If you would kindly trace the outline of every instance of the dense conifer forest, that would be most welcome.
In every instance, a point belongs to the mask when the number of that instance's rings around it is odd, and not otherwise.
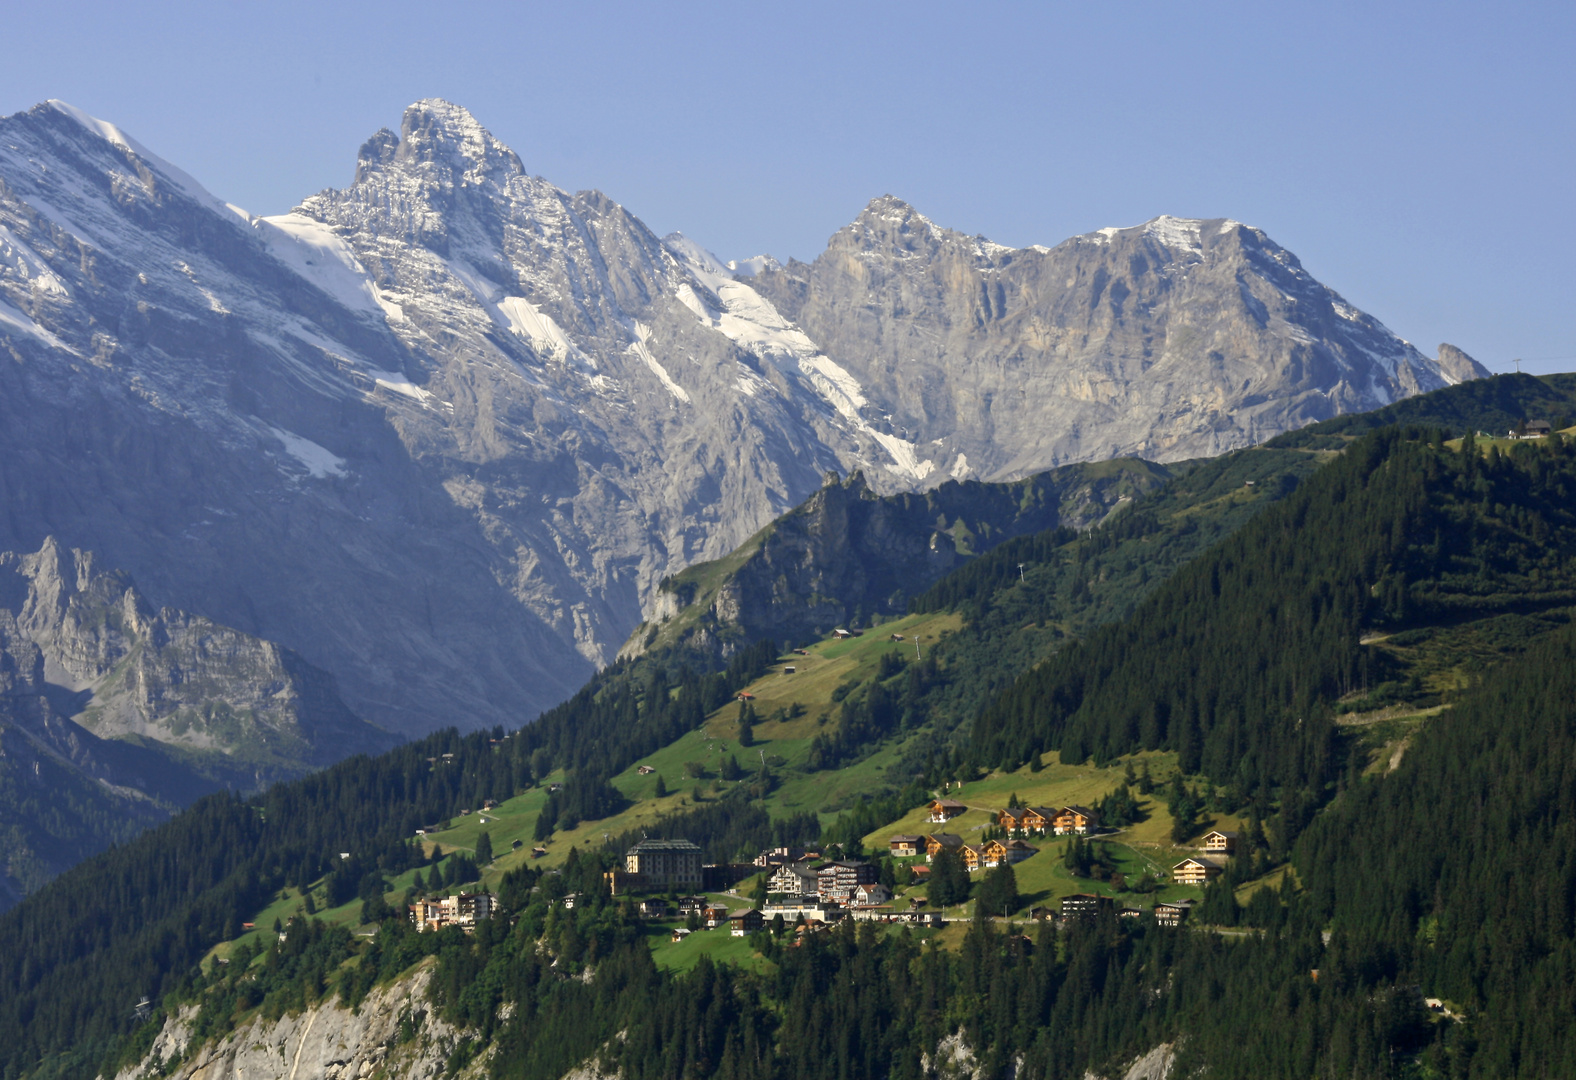
[[[759,806],[771,772],[664,824],[720,861],[771,844],[857,842],[919,802],[947,775],[1017,766],[1045,752],[1108,763],[1141,748],[1175,750],[1185,773],[1249,807],[1268,847],[1208,890],[1197,921],[1230,933],[1112,917],[1023,935],[982,920],[952,949],[851,925],[794,946],[768,929],[751,942],[769,963],[754,970],[707,963],[680,975],[656,968],[632,908],[603,894],[599,876],[631,836],[580,854],[558,874],[515,871],[498,891],[506,913],[477,931],[419,935],[380,904],[386,879],[428,860],[408,838],[421,827],[560,775],[543,829],[606,817],[624,798],[608,778],[694,728],[777,658],[776,643],[758,641],[712,672],[701,657],[671,650],[608,668],[575,697],[518,732],[441,733],[374,759],[359,758],[247,800],[221,794],[64,875],[0,919],[0,1076],[79,1077],[141,1057],[155,1028],[131,1017],[137,999],[200,1004],[202,1032],[219,1035],[252,1008],[274,1016],[330,995],[355,1003],[374,985],[434,956],[432,1009],[479,1032],[450,1066],[495,1040],[494,1080],[558,1077],[594,1054],[627,1077],[920,1077],[943,1043],[967,1047],[990,1076],[1061,1077],[1112,1069],[1178,1035],[1179,1068],[1226,1076],[1576,1076],[1576,681],[1576,447],[1561,439],[1483,450],[1466,426],[1430,427],[1430,415],[1492,416],[1550,384],[1458,387],[1413,426],[1315,430],[1197,466],[1087,535],[1055,531],[1007,542],[936,585],[914,607],[964,612],[965,626],[919,661],[893,662],[847,693],[813,768],[850,766],[884,740],[904,740],[906,765],[828,828],[815,815],[774,819]],[[368,943],[310,921],[225,970],[197,962],[277,893],[324,877],[331,898],[364,897],[378,935]],[[1400,704],[1431,712],[1391,771],[1366,769],[1366,752],[1342,721]],[[1233,889],[1272,869],[1279,875],[1240,900]],[[1423,1008],[1424,996],[1446,999],[1454,1019]],[[551,902],[571,890],[587,897],[571,911]]]

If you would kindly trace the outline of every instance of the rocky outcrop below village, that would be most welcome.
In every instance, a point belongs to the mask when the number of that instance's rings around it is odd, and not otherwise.
[[[258,1015],[222,1038],[192,1045],[193,1007],[167,1019],[144,1060],[119,1072],[112,1080],[398,1080],[434,1080],[445,1075],[448,1060],[467,1033],[432,1015],[426,1001],[431,961],[411,975],[376,989],[354,1010],[335,998],[269,1022]],[[483,1052],[450,1078],[465,1080],[484,1076],[489,1055]]]
[[[225,1036],[202,1043],[193,1043],[194,1006],[168,1018],[143,1059],[108,1080],[440,1080],[480,1080],[487,1075],[492,1052],[490,1047],[468,1056],[466,1066],[449,1072],[448,1064],[463,1040],[477,1037],[432,1015],[426,1000],[433,964],[429,959],[413,973],[372,991],[354,1010],[335,998],[269,1022],[258,1015]],[[925,1080],[990,1080],[964,1036],[958,1032],[921,1057]],[[1163,1043],[1129,1063],[1119,1074],[1121,1080],[1170,1080],[1175,1060],[1173,1045]],[[619,1072],[607,1073],[594,1058],[567,1073],[563,1080],[618,1080]],[[1102,1080],[1091,1071],[1083,1080]]]

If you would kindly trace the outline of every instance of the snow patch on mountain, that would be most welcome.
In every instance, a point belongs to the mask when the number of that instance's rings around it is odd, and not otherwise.
[[[65,284],[31,248],[16,237],[4,225],[0,225],[0,272],[13,271],[32,287],[44,292],[62,296],[69,295],[69,290]]]
[[[692,403],[689,393],[673,380],[666,369],[653,355],[647,345],[650,338],[650,329],[646,324],[636,321],[633,326],[635,341],[629,345],[627,351],[633,352],[657,377],[674,398],[687,404]]]
[[[413,400],[425,406],[432,400],[436,400],[435,395],[411,382],[408,377],[400,373],[370,369],[366,373],[376,385]]]
[[[1166,247],[1196,252],[1202,251],[1202,228],[1205,220],[1181,218],[1168,215],[1161,215],[1146,222],[1131,227],[1103,227],[1076,239],[1107,243],[1121,233],[1141,230],[1145,234],[1153,237]],[[1243,227],[1242,223],[1226,218],[1217,230],[1217,235],[1226,235],[1235,229]]]
[[[731,277],[727,268],[713,254],[677,232],[664,239],[669,251],[721,302],[724,310],[714,315],[687,283],[676,290],[677,299],[704,324],[720,332],[746,351],[784,367],[793,367],[803,374],[818,395],[857,430],[884,448],[891,462],[886,468],[909,480],[924,480],[936,467],[934,462],[921,457],[915,444],[873,428],[862,414],[868,403],[861,385],[853,375],[830,358],[795,324],[784,318],[773,304],[750,286]]]
[[[562,362],[576,355],[579,351],[552,318],[539,310],[523,297],[505,296],[496,305],[513,332],[525,339],[538,354]]]
[[[271,254],[294,272],[312,283],[348,309],[397,322],[404,321],[403,308],[383,297],[348,244],[326,225],[302,214],[293,213],[252,219],[252,223]]]
[[[60,349],[77,356],[81,355],[78,351],[69,347],[52,333],[40,325],[23,312],[0,299],[0,327],[9,327],[29,335],[54,348]]]
[[[270,426],[269,430],[282,444],[289,455],[297,461],[315,478],[341,477],[346,475],[346,460],[336,455],[318,443],[276,426]]]
[[[781,269],[780,261],[769,255],[763,254],[740,260],[730,260],[726,265],[727,269],[737,276],[753,277],[767,270]]]

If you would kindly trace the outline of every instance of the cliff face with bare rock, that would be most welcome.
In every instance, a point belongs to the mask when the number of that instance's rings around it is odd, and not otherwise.
[[[1158,218],[1134,228],[1104,228],[1051,247],[1009,248],[937,226],[907,204],[890,196],[875,200],[812,264],[769,265],[750,284],[846,368],[862,386],[881,425],[927,449],[944,474],[1004,478],[1073,461],[1132,455],[1163,461],[1218,454],[1336,414],[1373,410],[1405,397],[1488,374],[1461,350],[1445,345],[1433,361],[1307,274],[1295,256],[1257,229],[1235,221]]]
[[[399,740],[357,718],[340,699],[333,677],[289,650],[178,609],[153,609],[125,574],[99,567],[91,553],[61,548],[51,537],[35,554],[0,553],[0,909],[8,906],[74,863],[161,820],[201,795],[224,788],[252,791],[278,780],[293,778],[355,752],[379,753]]]
[[[153,1072],[178,1080],[368,1080],[373,1077],[406,1080],[434,1080],[447,1075],[469,1080],[486,1075],[486,1052],[459,1073],[446,1073],[446,1061],[460,1040],[476,1036],[430,1015],[425,995],[432,971],[430,962],[411,975],[374,990],[354,1010],[336,1000],[321,1001],[300,1012],[270,1021],[259,1014],[225,1037],[194,1043],[191,1028],[196,1012],[190,1008],[166,1020],[144,1060],[118,1074],[113,1080],[139,1080]]]

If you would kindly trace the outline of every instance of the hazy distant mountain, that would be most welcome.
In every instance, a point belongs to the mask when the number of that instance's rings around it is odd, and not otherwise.
[[[1308,277],[1291,256],[1245,225],[1160,219],[1136,230],[1107,230],[1049,249],[1012,250],[937,228],[896,200],[878,200],[811,265],[760,258],[727,266],[679,235],[662,240],[605,195],[555,189],[454,104],[425,100],[362,146],[351,186],[310,197],[292,214],[260,219],[223,203],[114,127],[54,103],[0,121],[0,550],[36,551],[50,534],[132,574],[149,599],[282,644],[335,675],[350,709],[377,725],[404,732],[527,721],[613,655],[671,572],[725,553],[820,488],[824,472],[862,470],[876,492],[923,488],[957,475],[1003,478],[1123,451],[1163,460],[1211,452],[1482,372],[1463,354],[1432,362]]]
[[[333,678],[289,650],[176,609],[153,610],[125,575],[100,568],[90,553],[64,550],[51,538],[35,554],[0,553],[0,908],[75,862],[205,794],[226,787],[249,791],[299,775],[355,752],[379,753],[399,740],[357,719],[338,697]]]

